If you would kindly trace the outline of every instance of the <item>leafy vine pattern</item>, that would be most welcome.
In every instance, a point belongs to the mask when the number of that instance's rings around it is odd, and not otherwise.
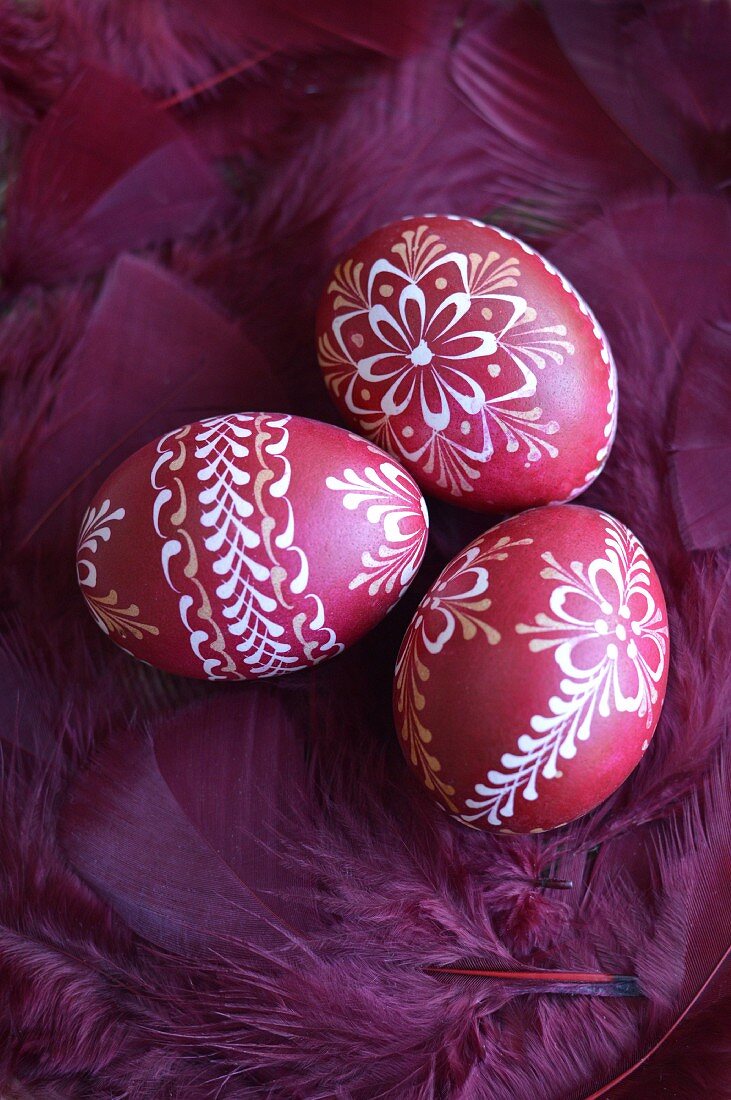
[[[164,437],[158,445],[159,458],[152,472],[152,485],[157,491],[154,517],[157,533],[164,539],[162,559],[166,580],[179,595],[179,613],[189,634],[191,647],[202,663],[205,675],[211,679],[236,679],[271,676],[305,667],[343,649],[326,622],[322,599],[307,590],[310,569],[304,552],[295,541],[295,519],[288,493],[292,470],[287,454],[289,417],[241,414],[211,418],[195,426],[195,435],[189,440],[190,427]],[[220,602],[227,638],[214,619],[210,595],[198,577],[197,542],[186,529],[193,521],[204,529],[203,547],[212,557],[212,569],[218,580],[214,594]],[[178,473],[185,461],[196,461],[198,517],[190,516],[185,491]],[[284,609],[305,661],[294,650],[288,630],[281,622]]]
[[[108,543],[112,535],[113,525],[125,518],[125,508],[112,509],[111,501],[107,498],[102,501],[97,508],[91,507],[87,510],[82,521],[77,550],[77,578],[82,593],[93,618],[102,631],[108,635],[117,634],[124,640],[130,633],[136,640],[141,640],[144,633],[159,635],[158,627],[139,621],[140,610],[135,602],[120,608],[118,594],[113,588],[105,596],[95,591],[98,579],[95,557],[101,543]]]
[[[475,785],[475,798],[466,800],[467,807],[475,812],[460,815],[467,824],[483,818],[496,827],[514,815],[517,795],[530,802],[539,798],[538,777],[550,780],[560,777],[560,761],[575,758],[580,743],[589,739],[597,721],[608,718],[612,712],[633,713],[644,720],[646,729],[652,729],[667,658],[668,630],[665,609],[657,605],[650,589],[651,566],[645,551],[634,535],[605,513],[605,553],[587,566],[575,561],[563,566],[550,552],[544,552],[542,578],[557,582],[549,597],[549,612],[539,612],[532,623],[517,623],[515,632],[529,637],[529,650],[535,654],[550,649],[561,673],[560,693],[548,699],[548,713],[531,717],[531,732],[518,737],[517,752],[502,755],[499,769],[489,770],[485,782]]]
[[[401,469],[390,462],[382,462],[378,468],[367,466],[361,475],[348,467],[339,478],[331,476],[326,479],[328,489],[343,493],[342,502],[346,509],[356,511],[363,505],[368,522],[382,527],[384,542],[380,544],[375,555],[366,549],[361,558],[362,570],[348,583],[351,591],[365,585],[370,596],[377,596],[382,590],[398,598],[411,581],[422,559],[428,535],[428,516],[424,499],[412,479]]]
[[[421,717],[426,702],[422,687],[429,678],[428,655],[438,654],[457,631],[468,642],[480,636],[490,646],[500,642],[500,633],[484,618],[492,603],[488,595],[490,562],[505,560],[514,548],[533,544],[531,538],[513,540],[503,535],[487,547],[471,544],[447,566],[420,605],[399,654],[395,672],[395,707],[399,731],[412,764],[418,769],[428,790],[438,795],[451,812],[459,814],[454,800],[455,788],[443,779],[441,762],[430,748],[434,736]]]

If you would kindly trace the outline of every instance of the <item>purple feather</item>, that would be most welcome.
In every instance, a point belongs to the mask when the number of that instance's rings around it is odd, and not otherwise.
[[[179,951],[231,950],[236,943],[251,943],[261,950],[273,945],[295,952],[311,921],[314,892],[311,880],[286,873],[279,835],[286,821],[279,820],[292,800],[301,796],[305,749],[275,696],[249,692],[246,696],[224,693],[166,720],[153,739],[128,733],[111,741],[87,776],[78,785],[60,823],[63,843],[76,870],[107,899],[129,926],[158,945]]]

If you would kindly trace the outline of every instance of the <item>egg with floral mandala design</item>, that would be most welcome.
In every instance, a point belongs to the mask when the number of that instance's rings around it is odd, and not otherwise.
[[[533,505],[573,499],[593,482],[604,466],[615,435],[617,410],[616,373],[609,346],[591,310],[563,275],[527,245],[499,229],[468,219],[449,216],[424,215],[394,222],[361,241],[335,269],[320,303],[317,325],[319,362],[332,397],[347,422],[402,462],[426,492],[475,510],[510,511]]]
[[[84,515],[77,547],[77,579],[88,609],[100,629],[129,653],[164,670],[210,680],[256,679],[296,671],[334,656],[377,624],[407,588],[421,562],[427,541],[428,519],[423,497],[409,474],[375,446],[343,429],[286,414],[244,413],[210,418],[167,433],[132,455],[105,481]]]
[[[627,527],[606,513],[573,504],[532,509],[501,523],[474,541],[446,567],[421,603],[407,631],[397,661],[394,680],[394,716],[401,746],[408,763],[440,806],[463,823],[481,829],[520,833],[538,832],[565,824],[601,803],[625,780],[646,752],[660,717],[668,676],[669,642],[666,606],[658,576],[642,545]]]

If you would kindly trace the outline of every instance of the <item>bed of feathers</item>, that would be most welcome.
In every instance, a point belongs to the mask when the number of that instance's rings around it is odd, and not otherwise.
[[[595,1096],[727,1100],[731,1093],[731,811],[729,785],[731,458],[731,219],[728,211],[731,11],[725,0],[305,0],[0,0],[0,103],[3,203],[0,260],[0,1094],[35,1097],[333,1100],[586,1100]],[[222,411],[279,410],[337,422],[314,359],[314,311],[327,274],[343,250],[381,223],[426,209],[485,219],[529,241],[565,273],[595,310],[618,359],[619,435],[604,474],[582,499],[627,523],[649,550],[668,597],[673,657],[666,707],[648,753],[622,789],[587,817],[554,834],[517,838],[478,835],[445,819],[408,777],[391,725],[390,686],[396,650],[416,603],[447,559],[495,520],[434,503],[428,559],[406,598],[378,628],[335,662],[264,685],[200,685],[155,672],[109,644],[85,612],[74,581],[74,539],[87,501],[110,471],[142,443],[177,425]],[[477,955],[510,963],[637,975],[644,996],[624,999],[537,993],[500,981],[439,983],[423,968]]]

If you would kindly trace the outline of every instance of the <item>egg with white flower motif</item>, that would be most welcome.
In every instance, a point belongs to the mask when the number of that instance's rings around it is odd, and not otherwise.
[[[408,473],[377,447],[343,429],[294,416],[248,413],[214,417],[170,432],[133,454],[102,485],[84,516],[77,547],[77,578],[89,611],[102,631],[133,655],[171,673],[213,680],[239,680],[274,676],[304,668],[336,655],[374,626],[401,596],[421,563],[427,539],[428,515],[420,491]]]
[[[337,266],[321,299],[317,324],[319,362],[332,397],[347,423],[399,459],[427,493],[478,511],[513,511],[534,505],[573,499],[591,484],[606,463],[616,428],[616,374],[608,343],[589,307],[564,277],[533,249],[501,230],[463,217],[427,215],[405,219],[381,228],[355,246]]]
[[[666,605],[658,576],[642,545],[627,527],[606,513],[575,505],[556,505],[527,511],[500,524],[475,540],[444,569],[421,603],[407,631],[397,661],[394,682],[394,716],[401,746],[409,765],[442,808],[462,822],[479,829],[516,833],[539,832],[559,826],[591,810],[615,791],[638,764],[653,737],[663,703],[668,673],[669,643]]]

